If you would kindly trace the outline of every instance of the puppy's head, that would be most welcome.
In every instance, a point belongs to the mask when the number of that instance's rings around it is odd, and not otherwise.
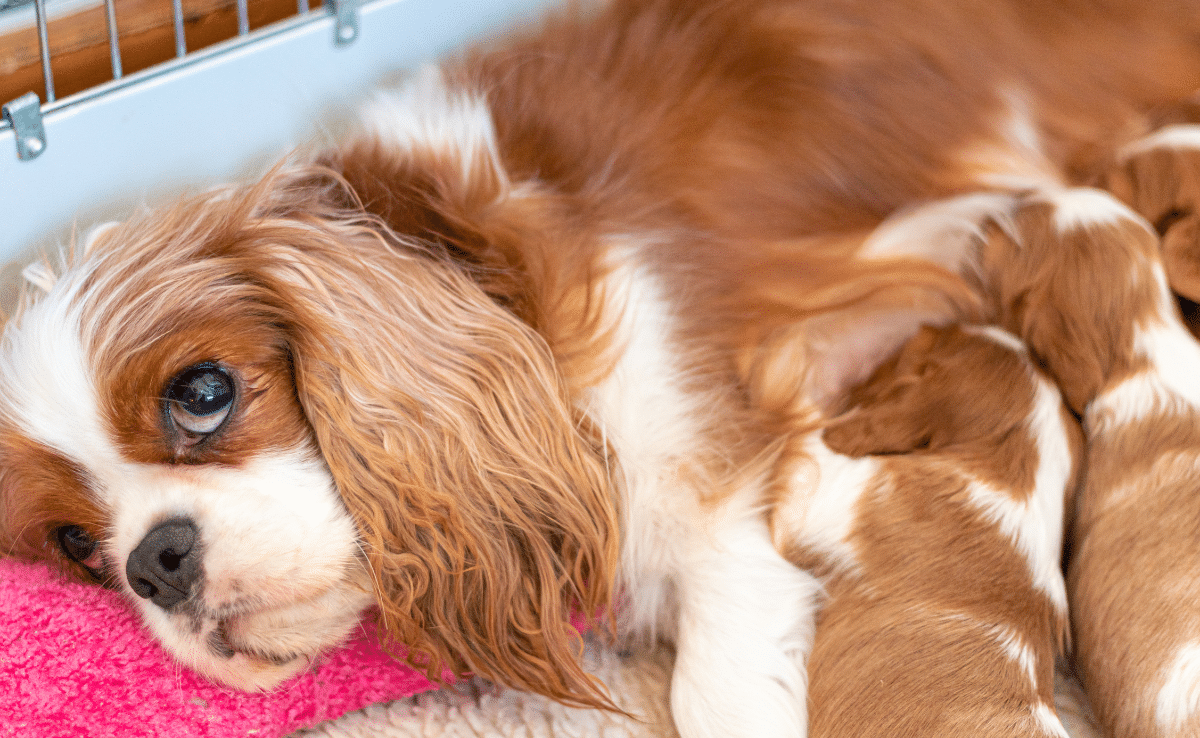
[[[998,329],[954,326],[939,328],[925,327],[848,396],[849,410],[834,420],[825,428],[824,437],[831,448],[852,456],[907,453],[918,450],[943,451],[951,448],[976,445],[987,439],[999,439],[1024,425],[1034,401],[1034,386],[1024,348],[1016,338]]]
[[[278,170],[253,187],[217,191],[106,230],[70,259],[61,276],[36,280],[48,291],[30,297],[5,331],[0,374],[0,553],[58,561],[70,574],[125,591],[160,641],[180,660],[220,682],[263,690],[304,668],[317,653],[341,640],[369,606],[376,603],[384,632],[434,677],[464,670],[568,700],[597,704],[604,699],[576,662],[570,609],[593,614],[606,603],[616,544],[602,455],[572,411],[548,349],[540,337],[484,293],[439,247],[397,233],[363,211],[343,179],[320,166]]]

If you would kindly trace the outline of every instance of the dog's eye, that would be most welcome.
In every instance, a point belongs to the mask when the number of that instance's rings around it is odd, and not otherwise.
[[[101,578],[102,559],[98,549],[98,542],[89,535],[82,527],[75,525],[66,525],[56,529],[55,534],[61,550],[72,560],[82,565],[97,579]]]
[[[83,528],[75,525],[70,525],[57,528],[57,537],[62,550],[72,559],[77,562],[82,563],[91,557],[97,546],[97,542],[91,538]]]
[[[170,418],[178,427],[192,434],[205,435],[212,433],[219,427],[228,415],[235,397],[234,382],[228,372],[213,364],[206,363],[188,368],[174,378],[169,384],[166,393]]]

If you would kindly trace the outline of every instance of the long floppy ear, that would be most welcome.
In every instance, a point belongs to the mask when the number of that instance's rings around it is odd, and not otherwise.
[[[898,353],[879,366],[867,380],[850,391],[847,404],[851,409],[829,422],[822,433],[826,443],[833,451],[854,457],[869,455],[906,453],[928,446],[936,419],[922,388],[923,357],[934,345],[936,334],[932,328],[921,329]]]
[[[374,575],[382,628],[432,678],[472,672],[491,680],[574,704],[613,707],[602,686],[580,667],[581,639],[570,623],[573,614],[592,619],[609,605],[618,547],[615,503],[610,493],[600,440],[572,409],[548,346],[530,327],[492,299],[445,252],[415,239],[399,237],[376,217],[348,207],[344,180],[319,172],[278,189],[274,221],[281,224],[275,234],[265,220],[256,237],[275,253],[258,277],[287,324],[298,396],[341,496],[359,527],[364,554]]]

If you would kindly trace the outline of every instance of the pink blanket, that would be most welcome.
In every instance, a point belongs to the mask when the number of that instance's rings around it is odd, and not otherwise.
[[[44,566],[0,559],[0,725],[0,737],[103,736],[173,738],[277,737],[372,703],[404,697],[434,688],[423,676],[387,656],[375,643],[373,626],[365,622],[344,647],[322,659],[316,667],[269,694],[244,694],[219,687],[174,663],[141,626],[131,607],[115,592],[64,581]]]

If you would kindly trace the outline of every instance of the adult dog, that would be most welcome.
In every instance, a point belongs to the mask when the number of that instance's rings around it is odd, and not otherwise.
[[[977,190],[1009,192],[1095,181],[1112,167],[1122,147],[1153,129],[1157,114],[1200,88],[1200,6],[1194,2],[973,0],[624,1],[567,13],[528,35],[425,71],[366,108],[359,132],[327,149],[280,165],[259,182],[206,193],[95,232],[57,269],[30,273],[38,287],[6,328],[0,366],[0,545],[13,555],[60,560],[72,573],[128,592],[154,633],[183,662],[236,687],[269,689],[341,638],[373,603],[386,633],[432,674],[467,671],[573,703],[606,705],[605,692],[580,669],[570,615],[615,612],[621,632],[668,638],[678,651],[670,695],[682,736],[798,736],[806,731],[805,658],[810,649],[820,584],[773,546],[769,514],[804,433],[921,324],[972,316],[975,294],[938,262],[956,263],[970,238],[954,228],[973,214],[921,221],[892,239],[868,238],[883,218],[911,204]]]

